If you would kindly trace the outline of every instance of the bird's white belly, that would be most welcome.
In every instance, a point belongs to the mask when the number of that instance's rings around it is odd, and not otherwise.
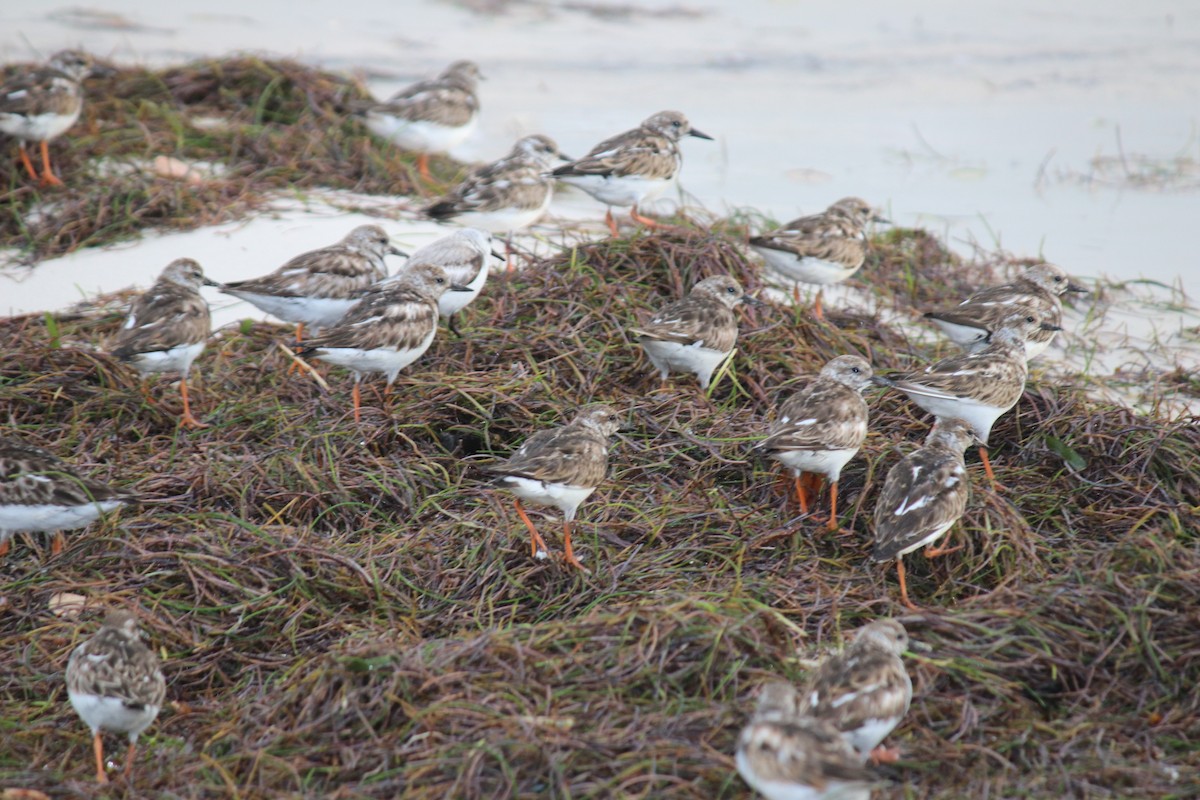
[[[367,127],[373,133],[392,142],[402,149],[428,153],[437,153],[449,150],[466,140],[475,128],[478,115],[474,115],[464,126],[449,126],[427,121],[412,121],[389,115],[377,113],[369,113],[366,118]]]
[[[657,198],[674,183],[674,179],[646,178],[634,175],[624,176],[603,176],[582,175],[578,176],[559,176],[559,180],[579,188],[607,205],[624,207],[633,206]]]
[[[791,450],[772,453],[771,457],[783,464],[797,474],[804,472],[825,475],[831,481],[837,481],[843,468],[858,452],[858,448],[819,451],[815,450]]]
[[[833,261],[810,257],[800,257],[793,253],[766,247],[751,246],[760,255],[771,269],[788,279],[801,282],[822,285],[837,283],[850,277],[861,267],[862,262],[852,266]]]
[[[228,293],[248,302],[265,312],[283,321],[296,324],[301,323],[316,328],[323,328],[335,325],[360,298],[285,297],[227,289]]]
[[[732,351],[719,351],[694,345],[648,339],[643,339],[641,344],[651,361],[664,377],[671,371],[692,372],[696,375],[702,387],[707,388],[711,380],[712,374],[728,357]]]
[[[479,228],[492,233],[507,233],[525,228],[533,224],[543,216],[551,201],[552,191],[547,191],[545,201],[537,207],[523,209],[512,207],[503,208],[487,211],[467,211],[455,216],[453,221],[467,227]]]
[[[985,445],[994,422],[1009,408],[999,408],[981,403],[969,398],[958,399],[952,398],[933,397],[925,395],[909,394],[910,399],[920,407],[940,418],[955,418],[966,421]]]
[[[69,700],[78,714],[92,730],[105,730],[129,734],[131,738],[137,736],[153,722],[159,711],[159,706],[147,705],[140,709],[130,709],[118,698],[100,696],[88,693],[68,691]]]
[[[157,351],[136,354],[131,357],[130,361],[138,371],[144,374],[151,373],[178,372],[186,376],[192,363],[205,350],[206,342],[200,342],[195,344],[179,345],[164,351]]]
[[[66,115],[48,113],[26,117],[22,115],[0,113],[0,130],[23,141],[48,141],[61,135],[71,128],[79,117],[80,111],[76,110],[74,114]]]
[[[410,349],[379,348],[373,349],[343,348],[333,348],[323,347],[318,349],[314,356],[325,362],[350,369],[360,375],[370,373],[384,373],[390,385],[395,379],[400,370],[412,363],[428,349],[436,332],[435,326],[417,347]]]
[[[843,732],[843,737],[856,751],[865,756],[882,742],[885,737],[893,730],[900,721],[899,717],[867,720],[854,730]]]
[[[70,506],[0,504],[0,541],[4,541],[13,533],[22,532],[70,530],[88,525],[100,516],[120,506],[123,501],[111,500],[98,503],[88,503]]]
[[[595,487],[579,487],[556,483],[549,483],[517,476],[505,476],[503,485],[519,498],[536,504],[555,507],[563,512],[565,521],[573,521],[577,507],[593,492]]]

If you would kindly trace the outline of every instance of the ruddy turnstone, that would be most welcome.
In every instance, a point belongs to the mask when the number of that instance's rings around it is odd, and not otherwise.
[[[662,111],[648,118],[639,127],[605,140],[593,148],[585,157],[554,169],[552,173],[554,178],[578,187],[608,206],[605,220],[613,236],[618,235],[617,225],[612,215],[612,206],[631,207],[631,217],[636,221],[654,228],[657,222],[638,214],[638,204],[658,197],[674,182],[683,162],[678,143],[685,135],[710,140],[714,138],[692,127],[685,115],[676,111]]]
[[[19,139],[20,159],[31,178],[45,184],[62,185],[62,181],[52,171],[49,158],[48,142],[64,133],[74,125],[81,113],[84,95],[81,83],[89,74],[110,71],[95,67],[92,58],[84,52],[69,50],[53,54],[46,66],[19,73],[0,87],[0,131]],[[39,178],[26,149],[26,142],[40,143],[43,172]]]
[[[56,554],[63,550],[64,542],[61,531],[81,528],[133,499],[133,495],[81,474],[72,467],[48,451],[10,437],[0,436],[0,559],[7,554],[12,535],[19,532],[55,532],[50,551]]]
[[[421,264],[431,264],[441,267],[453,285],[465,287],[467,291],[446,291],[438,300],[439,315],[447,320],[448,328],[457,335],[461,335],[454,322],[454,315],[473,301],[481,292],[489,273],[488,259],[499,256],[492,251],[492,237],[485,231],[472,228],[468,228],[452,233],[416,250],[397,277]]]
[[[200,285],[219,286],[216,282],[205,277],[199,264],[192,259],[182,258],[169,263],[153,286],[135,300],[117,339],[113,354],[118,359],[129,362],[143,375],[151,373],[179,372],[181,376],[180,388],[183,406],[180,424],[191,427],[206,427],[190,413],[187,380],[191,365],[204,349],[211,330],[211,318],[208,305],[200,292]]]
[[[562,427],[535,432],[505,462],[484,466],[485,470],[498,476],[493,483],[515,494],[514,504],[518,514],[530,532],[532,555],[536,560],[547,557],[547,545],[522,507],[522,499],[538,505],[557,507],[563,514],[565,559],[574,568],[587,572],[574,554],[571,539],[571,527],[578,507],[606,477],[609,439],[621,428],[618,413],[609,406],[594,403],[581,409],[570,423]]]
[[[779,228],[751,238],[748,243],[776,272],[796,282],[794,297],[799,303],[799,282],[822,286],[841,282],[856,273],[864,263],[867,252],[866,227],[871,222],[888,223],[863,199],[848,196],[836,202],[821,213],[792,220]],[[824,318],[819,289],[814,304],[814,315],[819,319]]]
[[[927,312],[924,316],[939,327],[951,340],[970,351],[977,351],[987,346],[990,332],[995,329],[1001,319],[1016,307],[1033,310],[1046,322],[1056,326],[1061,324],[1063,295],[1069,292],[1086,293],[1086,288],[1072,282],[1068,274],[1056,265],[1044,263],[1028,267],[1014,282],[987,288],[975,293],[957,306]],[[1031,359],[1044,352],[1055,336],[1055,331],[1039,329],[1031,333],[1025,342],[1026,358]]]
[[[831,360],[822,369],[819,376],[787,399],[780,407],[777,418],[764,440],[755,445],[756,449],[790,469],[793,474],[795,489],[803,513],[808,514],[808,502],[803,480],[806,474],[824,476],[830,483],[830,516],[827,527],[831,531],[837,530],[837,487],[841,470],[858,451],[867,433],[868,409],[861,392],[871,384],[872,372],[870,364],[860,356],[844,355]]]
[[[969,486],[963,456],[964,450],[978,439],[970,423],[956,418],[939,418],[930,431],[923,446],[904,458],[889,471],[874,511],[875,544],[870,558],[878,563],[895,558],[903,603],[910,609],[917,609],[908,598],[902,556],[926,545],[925,556],[933,557],[958,550],[932,547],[963,515],[968,498]]]
[[[469,292],[467,287],[454,284],[440,266],[424,262],[407,269],[393,280],[375,287],[347,312],[339,323],[307,341],[297,354],[311,356],[354,372],[353,400],[355,422],[360,422],[360,382],[364,374],[379,372],[386,374],[388,391],[401,370],[421,356],[431,344],[438,327],[438,300],[446,291]]]
[[[773,681],[761,687],[757,710],[739,737],[736,754],[737,769],[747,784],[769,800],[868,800],[875,779],[862,762],[861,758],[831,723],[799,713],[800,699],[795,688],[781,681]]]
[[[1016,405],[1023,392],[1027,373],[1025,340],[1039,330],[1059,330],[1059,326],[1044,322],[1036,312],[1018,306],[1009,310],[997,323],[988,345],[979,351],[941,360],[920,371],[873,378],[875,382],[904,392],[917,405],[940,418],[959,418],[970,424],[980,443],[980,456],[989,479],[995,484],[995,477],[987,455],[987,446],[990,429],[998,418]]]
[[[473,61],[461,60],[451,64],[437,78],[416,83],[397,92],[385,102],[370,102],[359,109],[369,130],[376,135],[389,140],[401,148],[418,153],[418,169],[422,178],[429,180],[428,158],[430,154],[448,151],[465,140],[473,130],[477,122],[480,106],[477,94],[477,82],[483,78],[479,68]]]
[[[900,656],[908,649],[909,637],[903,625],[896,620],[884,619],[869,624],[858,630],[851,645],[839,654],[831,656],[820,664],[802,696],[802,713],[824,720],[841,732],[847,743],[864,758],[871,756],[878,761],[895,761],[898,754],[885,750],[875,752],[882,741],[899,723],[907,712],[912,698],[912,683]]]
[[[733,353],[738,334],[738,322],[733,310],[739,303],[760,304],[757,300],[746,294],[736,280],[728,276],[716,276],[702,280],[694,286],[687,297],[664,307],[642,326],[630,329],[630,333],[636,336],[651,362],[660,373],[664,388],[671,371],[692,372],[697,376],[702,389],[708,389],[714,371]]]
[[[267,276],[225,284],[221,291],[239,298],[284,321],[296,324],[296,339],[302,339],[305,324],[316,330],[337,323],[361,297],[363,291],[388,276],[385,255],[406,255],[391,244],[388,234],[377,225],[363,225],[355,228],[336,244],[298,255]]]
[[[552,199],[554,180],[547,173],[553,165],[566,159],[559,151],[555,142],[547,136],[531,135],[518,140],[509,154],[502,159],[475,171],[445,196],[425,209],[427,216],[440,221],[451,220],[494,233],[510,233],[533,224],[544,214]]]
[[[155,720],[165,699],[165,680],[156,654],[141,641],[141,633],[133,614],[124,610],[111,611],[99,631],[91,638],[74,648],[65,671],[70,703],[92,732],[97,782],[109,783],[104,767],[102,732],[106,730],[127,735],[129,742],[124,773],[126,783],[131,782],[137,737]]]

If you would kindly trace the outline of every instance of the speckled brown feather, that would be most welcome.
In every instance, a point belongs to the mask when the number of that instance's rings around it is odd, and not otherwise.
[[[300,354],[304,355],[326,348],[351,348],[365,350],[381,349],[410,350],[419,347],[437,326],[438,320],[437,300],[429,291],[402,278],[373,289],[351,308],[341,322],[319,335],[306,341]]]
[[[135,635],[131,636],[121,624],[127,618],[115,611],[94,636],[77,647],[71,654],[66,672],[66,681],[70,691],[118,699],[131,709],[139,709],[149,706],[161,706],[165,698],[165,680],[160,668],[157,656]]]
[[[821,213],[795,219],[776,229],[750,239],[750,245],[788,252],[798,257],[813,258],[841,264],[849,268],[861,267],[867,253],[865,227],[870,218],[870,206],[854,198],[845,198]]]
[[[903,626],[894,620],[881,620],[861,629],[855,639],[843,652],[829,656],[818,667],[801,696],[801,712],[825,720],[844,733],[857,731],[871,723],[897,724],[907,712],[912,699],[912,684],[899,654],[907,647],[908,638]]]
[[[112,500],[132,500],[133,494],[79,474],[73,467],[47,450],[7,436],[0,436],[0,505],[48,505],[73,506]]]
[[[72,115],[78,112],[83,102],[83,90],[79,81],[58,69],[47,66],[20,73],[0,87],[0,114],[15,114],[25,116],[35,116],[43,114]]]
[[[344,240],[337,244],[304,253],[293,258],[270,274],[257,278],[226,284],[226,288],[234,291],[283,297],[295,297],[349,299],[387,276],[387,270],[381,254],[369,252],[351,246]],[[376,229],[386,238],[382,229]]]
[[[766,438],[755,447],[766,453],[788,450],[826,450],[859,448],[867,434],[868,406],[858,391],[834,380],[818,377],[784,401],[779,408],[777,420],[771,427]],[[817,424],[797,425],[798,420],[818,419]]]
[[[372,104],[369,110],[375,113],[398,117],[412,121],[424,121],[450,127],[467,125],[478,112],[480,105],[476,93],[476,82],[477,68],[470,64],[471,71],[456,68],[468,62],[458,62],[434,79],[417,82],[395,93],[384,103]]]
[[[735,346],[738,334],[737,319],[733,311],[721,303],[706,297],[690,295],[688,297],[670,304],[662,309],[643,325],[630,331],[634,335],[689,345],[696,344],[716,351],[727,352]]]
[[[835,782],[847,782],[862,788],[863,796],[874,779],[836,729],[826,722],[799,714],[796,709],[798,699],[794,688],[781,682],[774,682],[763,687],[763,697],[755,714],[739,736],[737,758],[744,777],[752,784],[779,784],[823,790]]]
[[[208,305],[196,288],[181,285],[161,277],[152,287],[134,301],[125,327],[119,333],[112,353],[119,359],[128,360],[139,354],[167,350],[180,345],[192,345],[206,341],[211,332],[211,318]],[[180,259],[172,264],[183,262],[196,264],[189,259]]]
[[[521,139],[506,157],[476,170],[442,199],[426,208],[424,213],[435,219],[447,219],[465,212],[489,212],[504,209],[539,209],[553,190],[554,181],[546,172],[559,156],[557,145],[549,137],[534,135]]]
[[[655,179],[671,179],[681,166],[681,155],[676,142],[658,132],[637,128],[607,139],[594,148],[583,158],[554,170],[554,176],[590,175],[623,177],[632,175]]]
[[[530,436],[506,461],[484,467],[486,471],[503,476],[517,476],[545,482],[584,488],[596,487],[603,482],[607,471],[608,437],[593,428],[572,421],[563,427],[539,431]]]
[[[889,377],[896,389],[914,394],[935,394],[958,398],[968,398],[996,408],[1009,408],[1016,404],[1022,394],[1028,371],[1025,359],[1023,342],[995,340],[980,352],[946,358],[931,365],[922,371],[899,374]]]
[[[972,440],[967,424],[957,420],[938,421],[924,446],[904,458],[889,471],[875,507],[874,515],[875,543],[871,558],[876,561],[889,560],[917,546],[939,529],[958,520],[964,513],[969,494],[969,484],[962,451]],[[936,434],[941,426],[956,426],[961,437],[957,444]]]

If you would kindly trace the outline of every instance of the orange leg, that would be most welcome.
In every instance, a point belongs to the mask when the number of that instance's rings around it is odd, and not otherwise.
[[[359,423],[361,420],[361,396],[360,385],[357,380],[354,384],[352,392],[354,416],[355,423]]]
[[[524,510],[519,498],[514,498],[514,504],[519,516],[527,527],[531,535],[531,554],[534,559],[545,558],[548,552],[544,539],[540,535]]]
[[[605,221],[613,237],[617,237],[619,234],[619,230],[615,219],[612,214],[611,207],[606,210]]]
[[[574,567],[585,573],[589,572],[577,558],[574,554],[571,539],[571,522],[564,522],[564,545],[566,561]]]
[[[902,603],[911,610],[917,611],[921,610],[911,602],[908,596],[906,585],[906,576],[905,569],[903,564],[902,557],[898,557],[896,561],[898,577],[900,586]]]
[[[189,401],[189,397],[186,377],[183,377],[180,384],[183,407],[183,412],[180,423],[183,426],[191,428],[201,428],[208,427],[206,424],[202,423],[191,414]]]
[[[429,156],[425,153],[419,153],[417,161],[417,167],[421,178],[428,182],[432,180],[432,177],[429,168]]]
[[[32,179],[36,181],[39,180],[39,175],[35,169],[30,159],[27,151],[24,142],[19,142],[19,153],[20,159]]]
[[[96,764],[96,778],[98,783],[106,785],[109,781],[104,769],[102,734],[98,731],[94,734],[93,747]]]
[[[4,540],[0,545],[0,560],[6,557],[10,549],[11,544],[9,540]]]
[[[41,179],[43,184],[62,186],[62,181],[53,173],[50,165],[47,141],[41,141],[40,146],[44,171]]]
[[[817,294],[814,301],[813,310],[813,314],[815,319],[823,322],[825,318],[822,303],[822,291],[818,290]]]
[[[512,261],[512,251],[511,238],[512,234],[510,233],[508,238],[505,239],[505,271],[506,275],[512,275],[515,271],[515,267]]]
[[[800,293],[799,282],[796,282],[794,285],[792,294],[794,302],[798,305],[801,303],[801,298]]]
[[[125,767],[123,772],[125,780],[127,784],[132,782],[133,765],[134,763],[136,751],[136,742],[131,742],[128,747]]]
[[[60,531],[55,533],[51,541],[51,551],[52,555],[57,555],[61,553],[65,546],[65,538],[62,532]]]
[[[304,326],[303,322],[296,325],[295,336],[295,345],[300,345],[303,339]],[[300,370],[299,363],[295,360],[293,360],[288,369],[287,374],[290,375]]]
[[[837,490],[837,481],[831,483],[830,488],[830,501],[831,507],[829,520],[827,524],[827,530],[830,532],[835,532],[839,530],[837,518],[837,499],[838,495]]]
[[[951,547],[935,547],[932,543],[926,547],[923,552],[927,558],[933,558],[955,552],[962,549],[963,545],[950,548]]]
[[[984,446],[979,446],[979,454],[984,465],[986,474],[990,481],[994,490],[1000,490],[998,485],[988,456],[987,448]]]
[[[630,215],[633,220],[652,229],[660,227],[660,223],[653,219],[640,215],[635,204],[631,209]]]
[[[808,500],[806,491],[804,485],[804,472],[794,477],[795,490],[798,501],[801,507],[802,514],[808,514]]]

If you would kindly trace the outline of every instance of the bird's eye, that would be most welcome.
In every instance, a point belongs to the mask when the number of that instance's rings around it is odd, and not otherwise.
[[[435,279],[436,283],[440,284],[444,284],[445,283],[445,279],[440,277]]]
[[[1056,282],[1060,282],[1064,279],[1060,276],[1055,276],[1053,280]]]
[[[731,294],[736,294],[736,289],[733,287],[727,287],[727,292]]]
[[[678,121],[673,121],[672,123],[673,127],[679,128],[682,124]]]
[[[1027,316],[1024,320],[1028,323],[1032,323],[1036,322],[1036,319],[1032,316]]]
[[[857,374],[861,372],[861,369],[857,367],[852,367],[851,370],[853,373]]]

